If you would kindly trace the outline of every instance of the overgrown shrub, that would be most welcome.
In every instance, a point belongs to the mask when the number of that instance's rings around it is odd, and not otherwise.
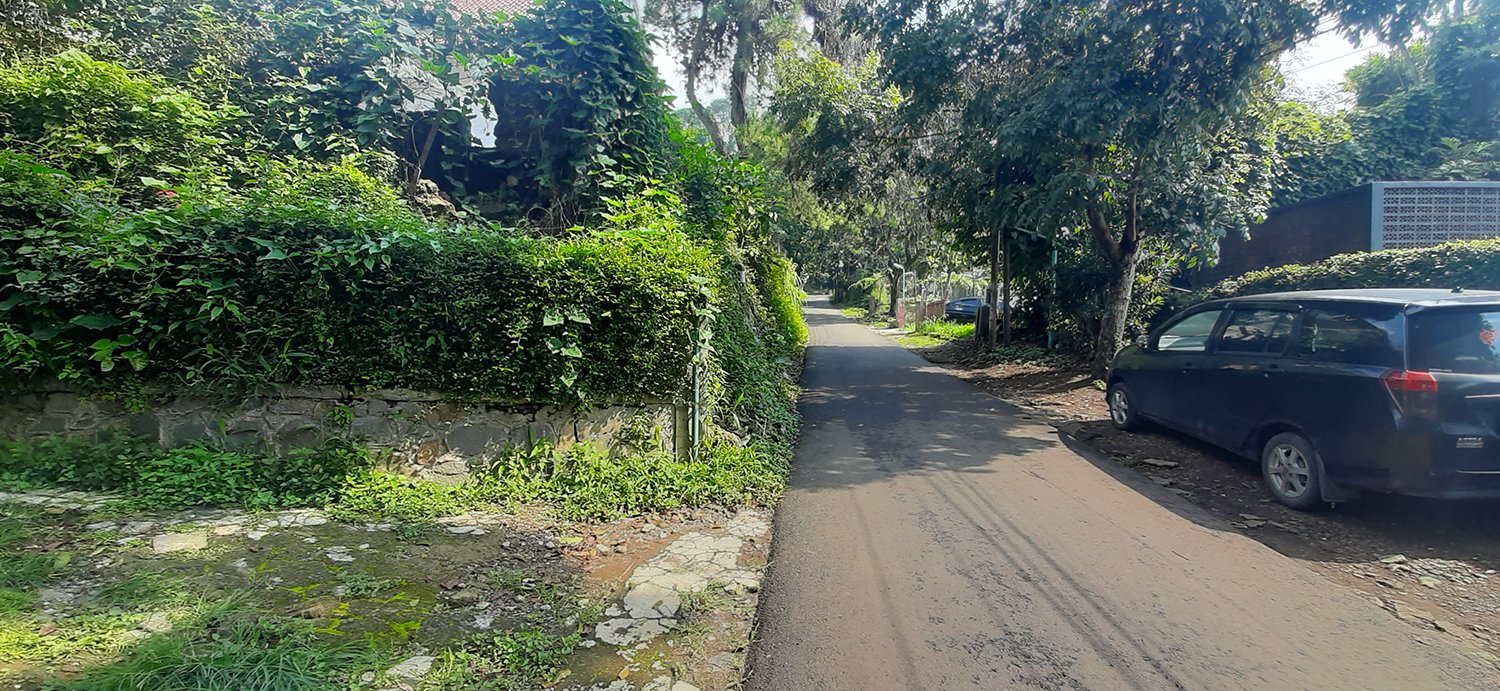
[[[247,388],[267,383],[300,382],[434,389],[461,396],[557,403],[674,395],[683,387],[710,269],[710,254],[678,233],[656,231],[580,233],[560,240],[534,239],[484,228],[433,226],[377,187],[348,200],[308,193],[322,176],[345,180],[348,192],[368,180],[348,165],[297,176],[273,176],[235,196],[143,210],[73,205],[65,195],[51,194],[61,179],[55,171],[38,170],[23,157],[0,157],[0,189],[39,188],[50,192],[4,212],[17,222],[0,225],[0,357],[3,385],[15,387],[40,376],[76,382],[101,393],[131,390],[140,382],[180,387]]]
[[[1441,288],[1500,289],[1500,239],[1447,243],[1429,247],[1343,254],[1307,265],[1294,264],[1251,272],[1222,281],[1204,292],[1207,299],[1278,291],[1361,288]]]
[[[1158,323],[1181,309],[1207,300],[1284,291],[1372,288],[1419,288],[1500,290],[1500,239],[1445,243],[1429,247],[1349,253],[1306,265],[1294,264],[1254,271],[1222,281],[1209,288],[1175,295],[1156,318]]]
[[[214,132],[226,117],[186,92],[169,86],[160,78],[94,59],[80,51],[70,50],[46,59],[0,67],[0,147],[34,154],[39,160],[63,170],[82,181],[98,179],[108,185],[140,186],[141,178],[160,177],[192,164],[215,144]]]
[[[167,450],[142,440],[125,437],[101,440],[82,436],[19,440],[0,440],[0,487],[19,489],[42,486],[125,493],[133,500],[146,507],[165,508],[204,505],[232,505],[262,508],[274,507],[317,506],[328,503],[349,476],[363,473],[370,465],[369,457],[359,446],[335,439],[318,448],[297,450],[284,456],[230,451],[196,444]]]
[[[544,501],[557,515],[571,519],[599,519],[689,507],[770,504],[784,487],[787,462],[780,450],[759,444],[743,447],[721,440],[711,440],[698,460],[681,460],[661,451],[617,457],[586,443],[559,450],[545,444],[529,450],[514,450],[460,485],[452,486],[379,472],[352,475],[339,490],[333,511],[348,518],[378,518],[414,521],[434,518],[484,506],[515,506]]]

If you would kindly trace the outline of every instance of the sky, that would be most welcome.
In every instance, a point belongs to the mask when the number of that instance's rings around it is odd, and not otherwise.
[[[1305,97],[1319,100],[1337,90],[1342,83],[1346,71],[1360,64],[1370,56],[1384,54],[1388,49],[1373,40],[1367,40],[1359,46],[1354,46],[1344,37],[1334,31],[1315,38],[1295,48],[1282,58],[1282,67],[1291,88]]]

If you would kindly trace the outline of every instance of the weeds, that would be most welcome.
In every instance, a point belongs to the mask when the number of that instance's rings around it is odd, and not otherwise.
[[[377,670],[386,659],[384,652],[365,644],[331,645],[318,637],[307,624],[292,623],[260,615],[219,611],[204,615],[188,633],[156,635],[142,642],[120,661],[88,671],[76,680],[55,685],[61,691],[163,691],[179,689],[198,689],[206,691],[295,691],[347,687],[360,672]]]
[[[581,638],[577,635],[559,636],[540,631],[519,631],[499,635],[491,634],[477,636],[461,649],[445,652],[423,688],[448,690],[469,689],[492,689],[498,691],[518,691],[534,689],[555,679],[562,664],[578,645]]]
[[[296,450],[282,456],[267,456],[222,450],[199,444],[164,450],[137,438],[55,437],[33,440],[0,440],[0,486],[19,489],[46,486],[99,491],[119,490],[128,493],[130,508],[175,508],[203,505],[234,505],[258,508],[312,506],[326,503],[348,474],[360,472],[371,464],[366,451],[351,442],[333,439],[320,448]]]
[[[373,597],[391,589],[404,585],[404,580],[393,578],[380,578],[364,572],[351,571],[346,569],[338,573],[337,577],[343,587],[346,596],[358,598]]]

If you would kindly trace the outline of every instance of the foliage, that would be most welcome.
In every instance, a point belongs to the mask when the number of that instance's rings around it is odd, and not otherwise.
[[[729,125],[734,128],[742,127],[748,119],[748,104],[752,91],[751,79],[758,76],[780,41],[793,30],[799,3],[783,0],[650,0],[646,5],[647,22],[664,32],[667,40],[681,58],[686,82],[685,89],[687,100],[717,149],[722,153],[730,152],[730,139],[722,130],[720,124],[699,101],[699,81],[727,68],[730,108]]]
[[[0,145],[13,152],[27,152],[48,165],[67,170],[82,182],[100,178],[105,184],[137,186],[141,178],[164,176],[193,164],[218,142],[214,133],[227,116],[205,105],[191,94],[170,86],[157,76],[133,72],[113,63],[99,61],[72,49],[43,60],[0,67]]]
[[[1500,239],[1448,243],[1430,247],[1344,254],[1307,265],[1296,264],[1250,272],[1221,282],[1207,289],[1184,297],[1180,304],[1191,304],[1203,300],[1280,291],[1367,288],[1420,288],[1500,290]]]
[[[658,179],[666,172],[665,159],[670,154],[668,110],[664,87],[652,64],[647,40],[627,7],[617,0],[557,0],[502,26],[503,31],[483,39],[506,50],[491,59],[496,68],[488,94],[497,112],[505,114],[495,129],[496,151],[484,155],[502,183],[497,189],[509,195],[519,180],[521,193],[512,203],[546,213],[540,220],[544,228],[566,228],[601,210],[590,206],[589,200],[609,195],[608,182],[621,175]]]
[[[1500,119],[1500,3],[1478,3],[1473,12],[1439,22],[1426,40],[1411,43],[1387,55],[1373,56],[1347,73],[1347,82],[1355,97],[1355,107],[1342,113],[1320,114],[1296,102],[1283,103],[1277,120],[1279,164],[1275,200],[1286,205],[1376,180],[1450,179],[1500,179],[1500,138],[1495,125]]]
[[[757,133],[753,140],[763,155],[784,169],[794,192],[803,188],[818,200],[795,207],[801,217],[794,245],[798,259],[817,268],[838,299],[849,300],[846,289],[858,279],[874,274],[886,277],[884,303],[893,309],[900,284],[896,264],[920,278],[932,276],[942,269],[945,242],[929,212],[927,180],[913,161],[910,139],[890,136],[897,127],[902,95],[882,82],[880,59],[872,52],[859,62],[845,66],[816,52],[786,45],[776,62],[776,77],[771,108],[778,134]]]
[[[617,0],[551,0],[520,16],[480,12],[449,0],[402,0],[374,3],[333,0],[261,4],[224,0],[127,0],[123,2],[18,0],[29,9],[15,14],[40,23],[73,27],[49,43],[69,40],[123,67],[154,71],[200,99],[246,115],[225,123],[221,135],[230,144],[202,165],[238,168],[259,157],[335,160],[354,153],[383,153],[401,160],[400,176],[413,191],[420,177],[434,178],[465,201],[484,202],[490,213],[519,216],[552,231],[572,226],[598,211],[599,183],[611,174],[662,175],[667,158],[667,106],[644,36],[628,8]],[[495,128],[492,141],[482,146],[471,134],[475,112]],[[16,49],[18,55],[39,56],[40,50]]]
[[[347,476],[363,471],[371,463],[363,450],[347,441],[333,440],[318,448],[296,450],[281,456],[222,450],[196,444],[165,450],[139,439],[123,438],[97,440],[84,437],[54,437],[35,440],[0,440],[0,485],[10,488],[48,487],[127,492],[130,500],[144,507],[173,508],[202,505],[234,505],[264,508],[279,506],[317,506],[328,502]]]
[[[598,401],[613,396],[671,396],[679,390],[690,358],[698,308],[707,298],[698,285],[711,272],[707,253],[679,234],[658,231],[581,233],[560,241],[534,240],[470,228],[437,228],[402,208],[391,195],[349,166],[273,175],[233,200],[210,199],[136,211],[64,203],[66,179],[12,155],[0,155],[0,201],[9,190],[36,188],[49,191],[38,209],[24,199],[0,203],[22,222],[0,230],[0,290],[5,338],[0,347],[10,387],[41,376],[79,382],[96,391],[127,392],[143,381],[175,387],[250,388],[269,382],[316,382],[435,389],[458,395],[542,402]],[[345,200],[317,191],[325,182],[347,194],[368,186],[376,192]]]
[[[413,521],[451,515],[482,506],[514,506],[545,501],[557,515],[572,519],[600,519],[687,507],[768,504],[780,494],[787,466],[778,450],[755,444],[744,448],[714,440],[697,461],[677,459],[666,453],[656,451],[615,457],[586,443],[560,450],[545,444],[529,450],[513,450],[459,486],[452,486],[376,472],[352,476],[341,488],[333,511],[341,516]]]
[[[96,691],[113,690],[165,691],[169,689],[201,689],[205,691],[311,691],[350,685],[361,671],[371,670],[383,661],[382,650],[354,642],[331,644],[317,635],[310,624],[245,613],[218,612],[207,613],[196,626],[185,627],[181,633],[153,636],[138,644],[117,662],[88,670],[76,679],[57,684],[54,688]]]
[[[541,631],[522,630],[501,634],[481,634],[474,637],[460,649],[445,651],[426,683],[435,688],[482,688],[500,691],[521,691],[551,682],[568,657],[578,646],[581,638],[576,634],[560,636]]]

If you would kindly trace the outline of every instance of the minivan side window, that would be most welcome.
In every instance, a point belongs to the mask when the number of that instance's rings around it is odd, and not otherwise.
[[[1160,351],[1195,352],[1204,352],[1222,310],[1211,310],[1192,315],[1173,325],[1159,335],[1156,346]]]
[[[1219,342],[1218,351],[1230,353],[1279,355],[1285,350],[1295,318],[1295,313],[1282,310],[1258,309],[1237,309],[1232,313]]]
[[[1304,315],[1302,327],[1298,337],[1296,357],[1303,360],[1399,368],[1403,367],[1402,352],[1392,339],[1397,326],[1394,309],[1390,314],[1360,313],[1356,310],[1320,309],[1307,309]]]

